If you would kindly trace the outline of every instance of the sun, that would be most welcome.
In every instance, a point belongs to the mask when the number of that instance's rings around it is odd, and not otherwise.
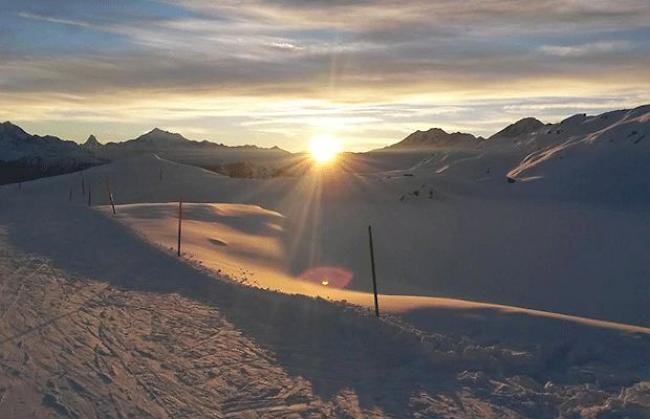
[[[327,135],[317,135],[310,140],[309,149],[311,156],[316,162],[321,164],[330,162],[334,160],[340,151],[340,142],[334,137]]]

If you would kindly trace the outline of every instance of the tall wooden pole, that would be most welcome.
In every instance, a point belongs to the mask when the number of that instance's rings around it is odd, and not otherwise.
[[[182,197],[179,199],[178,216],[178,236],[177,251],[177,255],[181,257],[181,242],[182,222],[182,206],[183,202]]]
[[[92,203],[92,193],[91,186],[89,183],[88,188],[88,207],[91,207]]]
[[[378,298],[376,276],[373,242],[372,231],[370,224],[368,227],[370,254],[372,273],[373,290],[374,296],[375,313],[376,317],[380,317],[379,311]]]

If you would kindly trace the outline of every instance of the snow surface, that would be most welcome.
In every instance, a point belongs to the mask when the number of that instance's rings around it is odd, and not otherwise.
[[[650,329],[647,254],[648,209],[641,200],[627,207],[546,197],[544,189],[525,191],[526,182],[511,184],[437,174],[422,163],[409,177],[397,172],[362,176],[324,168],[302,177],[261,180],[232,179],[151,156],[140,156],[72,174],[0,188],[0,416],[139,417],[261,417],[276,416],[405,417],[550,417],[647,416],[650,411]],[[382,319],[372,316],[366,228],[374,227]],[[186,203],[182,259],[175,256],[176,201],[182,196]],[[328,286],[304,280],[305,271],[331,267]],[[109,184],[118,207],[114,218],[106,198]],[[351,273],[346,289],[333,287],[345,279]],[[89,189],[94,207],[87,208]]]

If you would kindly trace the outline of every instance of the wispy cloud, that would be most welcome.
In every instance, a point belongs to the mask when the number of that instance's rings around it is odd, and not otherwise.
[[[590,55],[611,53],[614,52],[624,52],[634,47],[631,41],[602,41],[600,42],[596,42],[577,45],[570,45],[566,46],[558,45],[544,45],[540,47],[540,51],[546,54],[564,57],[578,57]]]
[[[86,22],[79,20],[75,20],[48,16],[36,14],[25,12],[21,12],[17,14],[20,18],[46,22],[59,24],[73,26],[88,28],[92,26],[92,25]]]

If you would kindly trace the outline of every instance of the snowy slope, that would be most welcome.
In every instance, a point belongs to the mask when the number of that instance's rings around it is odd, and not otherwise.
[[[600,212],[588,207],[569,209],[549,202],[545,208],[529,202],[495,203],[473,196],[472,184],[432,181],[437,194],[429,200],[420,177],[354,176],[320,172],[300,179],[238,180],[150,156],[128,159],[73,174],[0,189],[0,288],[0,412],[12,417],[39,416],[239,417],[326,416],[349,417],[539,417],[617,415],[642,416],[649,411],[650,341],[648,330],[507,307],[425,297],[408,286],[425,277],[419,287],[439,296],[446,275],[464,298],[500,303],[518,283],[547,308],[557,301],[586,312],[588,298],[611,308],[600,312],[602,318],[646,313],[639,287],[633,296],[629,283],[643,260],[644,235],[634,233],[644,219],[629,213]],[[367,267],[365,223],[375,226],[382,308],[395,313],[378,321],[366,310],[313,298],[269,292],[258,273],[278,270],[292,274],[302,267],[335,264],[355,271],[352,258]],[[576,281],[564,294],[548,270],[535,277],[536,266],[516,249],[537,235],[550,248],[565,225],[548,223],[575,211],[587,232],[609,219],[610,224],[585,236],[578,228],[572,238],[583,245],[597,240],[600,251],[611,251],[612,269],[625,265],[624,277],[605,296],[594,278],[567,275],[559,279]],[[175,202],[181,194],[187,202],[186,252],[182,260],[173,255]],[[571,257],[583,258],[577,266],[586,267],[587,257],[568,242],[564,255],[535,254],[548,269]],[[94,204],[106,204],[107,182],[120,205],[114,221],[109,208],[87,208],[88,190]],[[640,246],[640,254],[614,252],[618,239]],[[367,288],[368,271],[356,271],[351,284]],[[534,278],[545,278],[556,295],[542,294]],[[423,192],[400,201],[400,194],[418,188]],[[262,288],[241,286],[244,276]],[[347,296],[367,294],[323,288]],[[289,266],[282,264],[280,249],[285,249]],[[481,227],[485,240],[470,231]],[[591,272],[608,271],[601,263]],[[515,218],[519,210],[532,218]]]
[[[617,111],[595,116],[578,115],[548,128],[547,133],[537,134],[536,142],[548,145],[529,154],[507,174],[511,178],[525,180],[536,180],[549,194],[596,200],[604,196],[619,202],[650,201],[650,120],[650,105],[627,111]],[[548,139],[554,135],[560,135],[561,139]]]
[[[74,202],[85,203],[88,196],[81,196],[82,178],[86,189],[93,188],[93,204],[106,204],[106,182],[108,178],[116,204],[177,202],[181,195],[186,202],[253,204],[281,214],[283,229],[278,239],[285,254],[283,271],[294,277],[319,266],[339,267],[353,274],[347,289],[366,291],[371,289],[366,230],[369,223],[375,228],[380,288],[384,293],[451,297],[551,311],[648,326],[648,266],[643,262],[650,240],[646,233],[649,222],[645,208],[621,209],[512,196],[499,199],[512,185],[499,181],[492,190],[485,185],[438,176],[359,176],[336,172],[315,172],[299,178],[256,179],[233,179],[202,170],[149,156],[123,160],[65,178],[44,180],[25,191],[54,193],[66,201],[72,188]],[[208,249],[219,249],[207,242]]]
[[[504,183],[508,177],[515,182],[525,182],[525,185],[511,185],[506,195],[520,195],[536,196],[542,199],[560,199],[566,201],[592,202],[610,205],[645,204],[650,200],[649,188],[650,148],[647,138],[650,132],[650,105],[628,110],[615,111],[593,116],[581,114],[570,117],[557,124],[545,124],[533,119],[524,119],[510,126],[474,147],[461,150],[436,150],[412,169],[428,174],[434,173],[448,177],[481,183]],[[490,193],[499,193],[505,189],[496,187],[496,191],[490,188]]]

